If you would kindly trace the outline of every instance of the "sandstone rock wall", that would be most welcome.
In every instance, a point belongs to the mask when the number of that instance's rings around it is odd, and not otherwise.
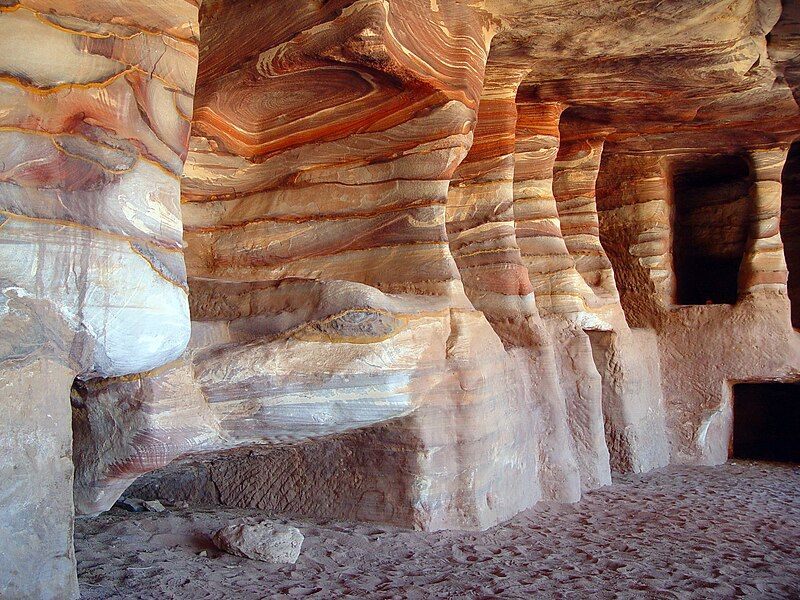
[[[253,32],[235,16],[237,4],[216,2],[203,7],[204,33],[192,143],[182,187],[194,333],[188,356],[155,382],[180,371],[197,407],[189,424],[175,409],[152,401],[138,441],[120,449],[119,468],[98,472],[99,457],[88,461],[86,512],[101,509],[138,474],[192,451],[211,455],[146,484],[151,493],[322,516],[382,520],[415,527],[482,527],[544,498],[576,499],[582,490],[610,483],[610,469],[644,471],[675,461],[724,461],[730,429],[730,385],[734,380],[795,377],[795,334],[781,322],[756,326],[782,335],[782,351],[757,369],[752,355],[711,362],[714,335],[696,336],[706,326],[725,334],[715,313],[743,310],[752,289],[782,297],[783,257],[775,232],[776,170],[798,118],[790,83],[773,84],[786,66],[785,32],[771,62],[765,34],[794,16],[770,1],[755,6],[684,3],[677,31],[665,28],[658,5],[634,25],[656,43],[631,35],[612,49],[598,37],[570,39],[584,16],[559,5],[536,5],[541,14],[558,9],[560,26],[547,30],[514,7],[361,3],[321,10],[300,4],[281,31]],[[743,302],[695,308],[676,306],[673,256],[676,176],[728,152],[749,160],[748,191],[735,205],[746,220],[738,288]],[[451,53],[456,22],[463,28],[462,50],[445,69],[392,24],[440,23],[425,43]],[[346,97],[308,99],[294,92],[309,75],[335,78]],[[689,244],[716,243],[702,220],[725,219],[710,189],[711,208],[696,211],[701,237]],[[518,43],[538,33],[537,48],[552,61],[533,63]],[[106,412],[129,393],[103,382]],[[594,25],[611,35],[622,36],[614,20],[602,18]],[[687,196],[698,206],[702,182],[687,180]],[[318,463],[343,473],[324,482],[306,472],[325,472]],[[228,44],[235,28],[246,42],[236,57]],[[637,60],[647,67],[637,80],[630,77]],[[403,395],[387,374],[403,374]],[[272,105],[294,118],[269,116]],[[188,486],[188,471],[206,483]],[[753,118],[771,102],[767,120]],[[102,417],[87,420],[102,432]],[[743,336],[755,346],[760,333]]]
[[[75,509],[85,514],[105,510],[139,476],[138,493],[318,517],[381,521],[422,529],[488,527],[541,500],[576,501],[581,493],[611,483],[611,470],[644,472],[670,463],[717,464],[726,460],[732,432],[732,385],[741,381],[792,381],[800,377],[800,342],[789,315],[797,310],[797,151],[788,148],[800,134],[798,8],[775,0],[614,0],[602,3],[555,0],[397,0],[144,2],[25,0],[0,6],[0,253],[0,361],[2,472],[12,491],[5,495],[0,595],[75,595],[71,537],[73,447]],[[41,559],[40,587],[19,575],[34,556]]]
[[[785,285],[787,275],[778,226],[781,193],[779,176],[786,146],[775,149],[756,149],[747,156],[753,179],[742,200],[748,211],[747,241],[738,275],[738,300],[733,304],[675,305],[676,274],[671,260],[672,238],[680,233],[671,228],[672,198],[670,179],[676,158],[668,154],[657,157],[620,153],[606,163],[601,204],[601,235],[607,248],[614,248],[611,256],[621,288],[623,306],[637,326],[652,330],[657,335],[662,375],[662,386],[667,409],[667,429],[673,462],[695,464],[719,464],[728,458],[732,421],[732,384],[743,381],[791,381],[797,378],[799,364],[798,337],[790,322],[790,304]],[[725,245],[725,228],[717,236],[719,245]],[[716,192],[718,198],[727,196],[724,190]]]
[[[111,377],[148,370],[178,357],[188,342],[190,330],[180,208],[180,178],[187,149],[197,62],[197,8],[189,2],[77,2],[45,1],[5,2],[0,9],[0,329],[0,386],[4,392],[0,417],[0,475],[3,481],[0,534],[0,596],[72,598],[78,595],[72,541],[72,486],[70,388],[74,378]],[[97,444],[119,443],[114,430]]]

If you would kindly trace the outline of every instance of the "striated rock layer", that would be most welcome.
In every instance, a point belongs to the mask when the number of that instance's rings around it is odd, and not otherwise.
[[[797,214],[800,119],[800,10],[789,0],[612,0],[603,3],[556,0],[396,0],[143,2],[26,0],[0,3],[0,226],[0,387],[6,392],[0,423],[5,493],[0,596],[75,596],[71,538],[73,457],[75,510],[85,514],[106,510],[140,475],[139,493],[312,516],[387,522],[420,529],[486,528],[541,500],[576,501],[583,492],[611,483],[611,472],[643,472],[672,463],[719,464],[727,459],[733,430],[733,383],[800,379],[800,340],[797,335],[800,229]],[[42,575],[20,578],[35,556]],[[71,384],[72,428],[68,424],[67,393]]]
[[[6,598],[77,597],[77,585],[72,544],[72,442],[69,395],[73,379],[119,376],[148,370],[180,356],[188,341],[190,330],[180,208],[180,177],[187,149],[197,62],[198,8],[183,0],[133,3],[54,1],[0,2],[0,272],[0,478],[4,482],[0,502],[0,596]],[[121,443],[113,432],[97,444]]]

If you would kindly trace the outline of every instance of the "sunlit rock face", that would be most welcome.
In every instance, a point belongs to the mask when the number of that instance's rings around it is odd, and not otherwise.
[[[589,6],[572,3],[353,2],[282,5],[280,20],[272,3],[206,2],[201,9],[200,62],[189,152],[180,188],[193,328],[190,348],[178,362],[134,378],[90,381],[78,388],[76,504],[84,513],[104,510],[137,476],[185,458],[140,485],[140,493],[318,516],[383,521],[419,528],[486,527],[542,499],[577,500],[582,492],[611,483],[611,470],[642,472],[674,462],[714,464],[726,460],[731,432],[731,383],[744,380],[793,380],[800,366],[797,337],[790,324],[784,253],[780,237],[781,170],[789,144],[798,132],[795,9],[776,2],[634,3],[621,1]]]
[[[0,387],[4,391],[0,413],[0,476],[4,482],[1,504],[0,596],[69,598],[77,595],[72,546],[72,487],[70,389],[74,378],[118,376],[148,370],[181,356],[189,337],[188,292],[181,240],[180,177],[187,148],[197,61],[197,7],[186,1],[164,2],[32,2],[3,2],[0,8]]]
[[[105,510],[140,475],[139,493],[322,517],[379,521],[423,529],[488,527],[541,500],[571,501],[611,481],[611,471],[643,472],[671,463],[718,464],[727,458],[733,423],[732,384],[743,381],[791,381],[800,377],[800,343],[790,320],[797,281],[799,150],[789,147],[800,134],[798,4],[773,0],[610,0],[606,2],[411,0],[136,2],[5,2],[0,10],[0,291],[4,480],[21,482],[6,502],[8,528],[0,591],[18,593],[16,571],[30,556],[49,557],[43,588],[74,595],[70,538],[68,389],[72,382],[76,510],[87,514]],[[27,427],[40,437],[20,443]],[[40,498],[33,510],[20,497]]]
[[[310,501],[298,510],[394,522],[418,528],[485,527],[542,498],[578,499],[580,485],[550,347],[537,315],[525,268],[518,266],[519,299],[499,297],[499,309],[517,320],[519,344],[507,348],[493,329],[494,315],[473,305],[448,223],[458,219],[458,201],[448,193],[454,173],[472,147],[488,47],[498,23],[484,9],[459,3],[356,2],[346,6],[297,4],[286,23],[263,29],[263,19],[242,19],[236,4],[210,3],[203,5],[201,59],[190,151],[182,185],[186,251],[194,325],[192,343],[184,361],[139,382],[90,384],[86,390],[86,429],[98,438],[106,423],[127,419],[138,432],[110,458],[92,448],[79,468],[78,507],[88,512],[104,509],[134,477],[187,452],[285,444],[337,433],[344,450],[335,457],[321,445],[306,445],[312,460],[339,470],[342,475],[310,482],[300,471],[277,490],[266,471],[253,488],[237,485],[243,475],[229,469],[224,486],[230,504],[253,502],[250,489],[269,489],[277,500],[295,489]],[[199,407],[188,422],[147,390],[181,378]],[[361,435],[347,431],[390,420],[365,448]],[[345,506],[325,504],[332,494],[363,499]],[[119,400],[130,395],[142,400],[132,409]],[[231,39],[251,40],[233,51]],[[507,129],[513,154],[513,118]],[[511,199],[511,174],[504,189]]]

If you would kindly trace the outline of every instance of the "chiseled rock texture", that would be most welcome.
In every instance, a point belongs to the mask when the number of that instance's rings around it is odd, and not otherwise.
[[[3,479],[15,487],[4,496],[0,595],[75,595],[71,545],[72,446],[75,509],[88,514],[105,510],[140,476],[138,495],[255,507],[284,514],[384,522],[420,529],[487,528],[542,500],[577,501],[582,493],[611,483],[611,472],[643,472],[672,463],[717,464],[726,461],[732,433],[733,383],[800,380],[800,311],[800,108],[800,5],[788,0],[431,0],[133,1],[0,1],[0,385],[6,392],[0,415]],[[41,591],[13,587],[37,584],[17,573],[34,555],[44,571]]]

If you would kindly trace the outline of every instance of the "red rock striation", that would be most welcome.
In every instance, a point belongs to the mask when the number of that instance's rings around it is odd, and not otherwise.
[[[74,378],[111,377],[148,370],[181,356],[190,334],[180,208],[180,178],[188,145],[197,60],[198,10],[191,2],[172,0],[121,3],[101,0],[89,2],[24,0],[0,3],[0,332],[0,387],[3,399],[0,421],[0,476],[5,483],[0,504],[4,516],[0,525],[0,596],[11,598],[71,598],[77,595],[72,538],[73,503],[69,390]],[[122,444],[115,430],[96,444]]]
[[[576,501],[582,492],[611,483],[611,472],[642,472],[672,463],[718,464],[726,460],[732,434],[734,382],[793,381],[800,377],[800,342],[789,318],[798,298],[797,154],[789,145],[800,135],[800,11],[788,0],[633,1],[382,0],[146,2],[0,1],[0,253],[0,385],[7,393],[0,425],[4,481],[19,482],[4,499],[6,547],[0,571],[0,594],[74,596],[67,390],[72,382],[76,509],[86,514],[106,510],[137,477],[164,467],[138,484],[140,493],[328,518],[387,522],[420,529],[486,528],[541,500]],[[22,582],[19,570],[35,555],[48,574]]]

